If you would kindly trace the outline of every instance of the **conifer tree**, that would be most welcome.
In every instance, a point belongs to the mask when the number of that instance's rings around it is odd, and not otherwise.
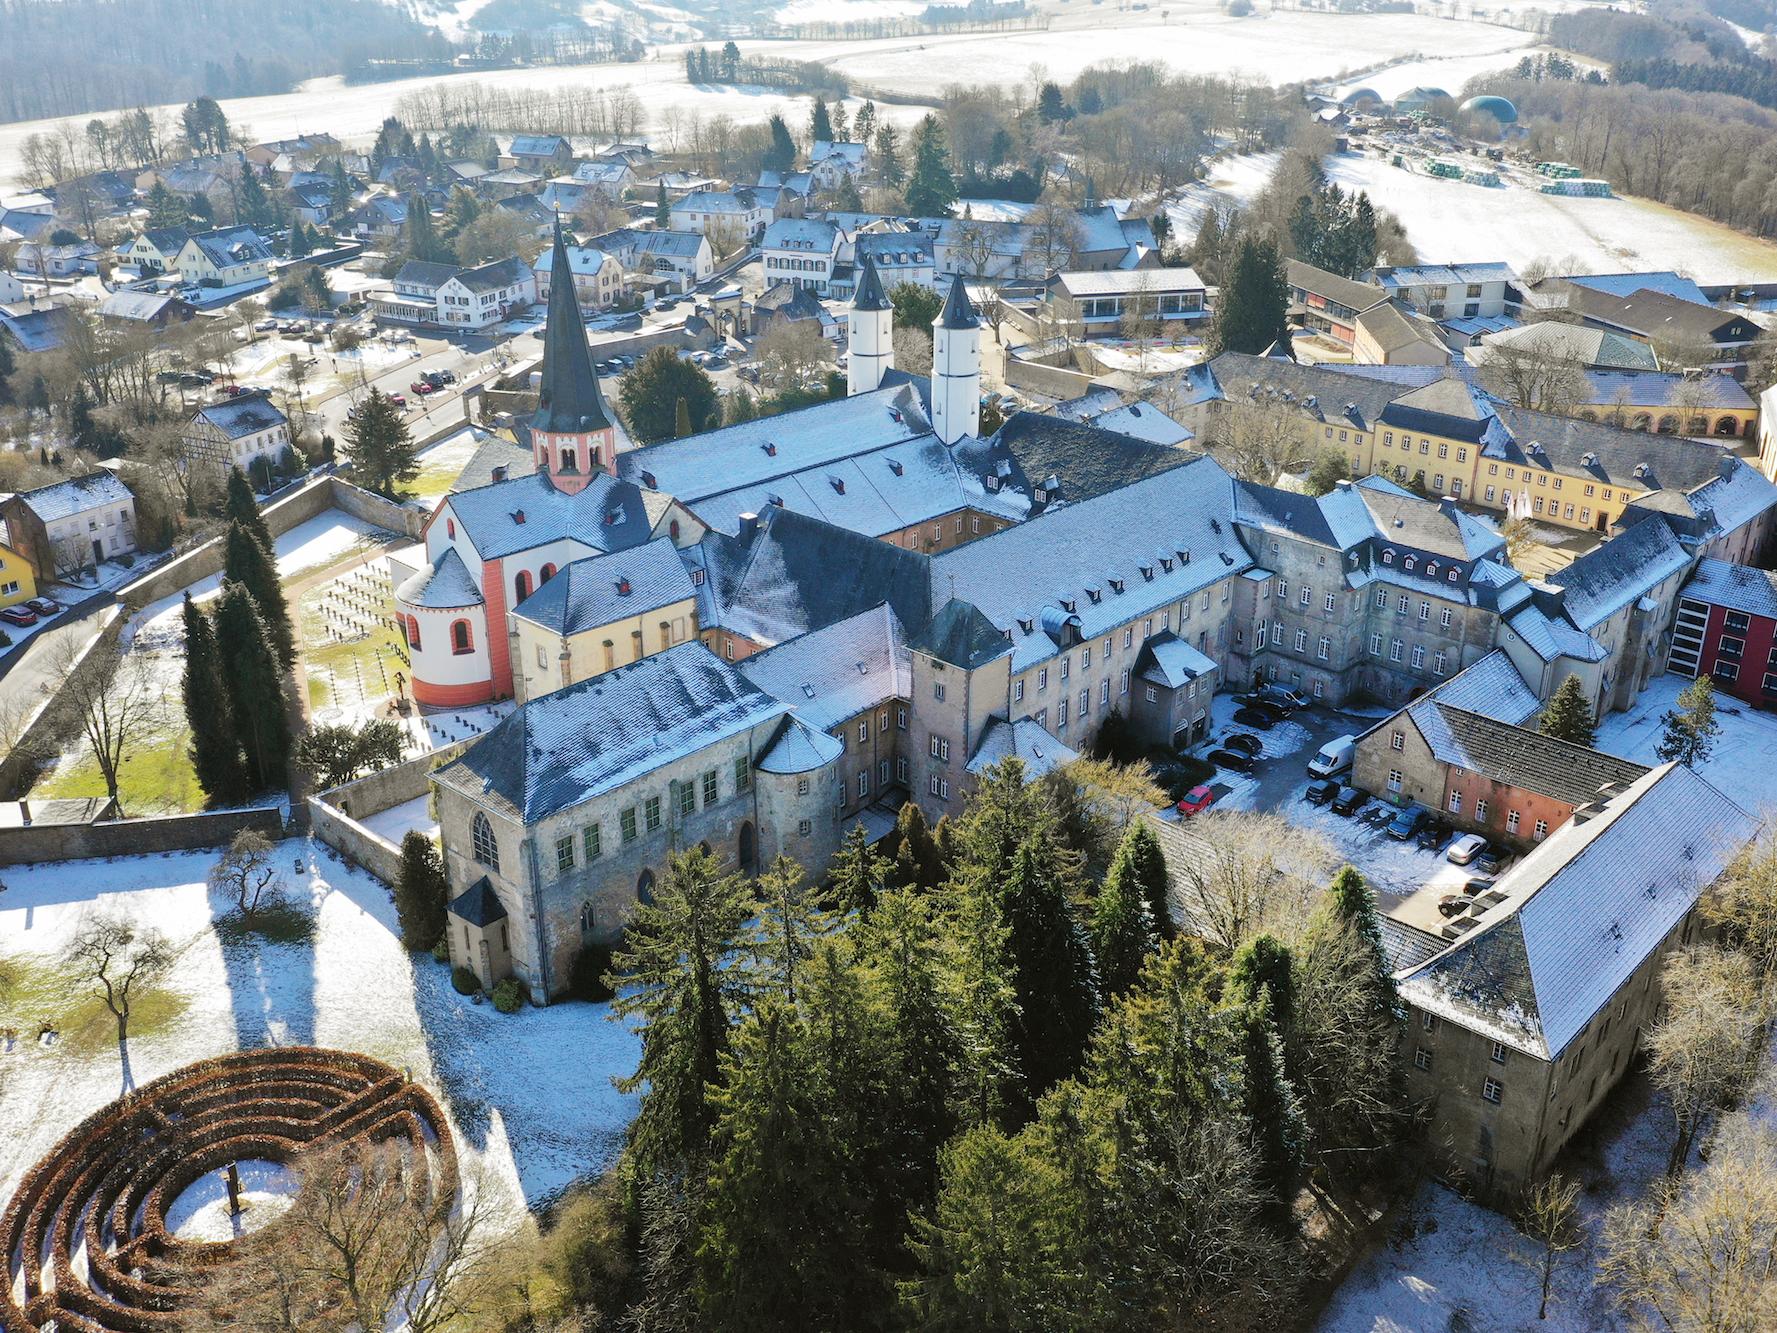
[[[191,756],[195,773],[210,806],[225,806],[244,800],[249,790],[240,742],[217,651],[214,628],[208,615],[185,593],[182,612],[186,644],[186,657],[183,681],[183,700],[191,738]]]
[[[794,140],[782,116],[774,114],[768,120],[768,130],[771,143],[764,156],[762,164],[763,169],[770,171],[787,172],[794,166],[796,151]]]
[[[1031,1101],[1076,1070],[1097,1017],[1096,978],[1090,944],[1070,902],[1069,881],[1058,847],[1036,832],[1021,842],[1002,890],[1008,931],[1007,958],[1019,1015],[1013,1030],[1026,1092]]]
[[[262,791],[286,784],[291,738],[283,687],[283,673],[272,636],[249,589],[240,582],[225,578],[216,615],[216,645],[223,678],[251,786]],[[252,540],[233,525],[230,536],[254,547]]]
[[[1018,1003],[1007,960],[1008,931],[996,886],[973,874],[952,884],[944,893],[946,982],[952,1023],[958,1033],[963,1054],[958,1071],[959,1092],[958,1113],[963,1125],[997,1124],[1006,1115],[1018,1075],[1017,1056],[1013,1048],[1013,1024],[1018,1020]]]
[[[831,142],[835,138],[828,106],[824,97],[817,93],[814,97],[811,117],[810,142]]]
[[[731,1026],[754,992],[753,979],[737,961],[755,905],[750,886],[740,875],[722,872],[711,854],[696,848],[672,857],[651,902],[637,903],[622,947],[612,959],[613,1011],[640,1026],[641,1054],[634,1074],[617,1082],[621,1092],[648,1090],[629,1132],[629,1159],[643,1177],[694,1170],[707,1160],[714,1113],[709,1093],[722,1082],[722,1057],[728,1048]]]
[[[657,182],[657,192],[655,204],[655,221],[657,228],[664,230],[669,228],[671,220],[670,211],[670,205],[667,197],[665,184],[663,178]]]
[[[693,434],[688,402],[685,397],[680,396],[675,399],[674,438],[685,438]]]
[[[418,451],[411,438],[404,418],[391,399],[373,387],[347,428],[352,468],[368,489],[393,500],[399,498],[400,488],[419,477]]]
[[[1577,675],[1569,675],[1562,682],[1539,718],[1539,728],[1544,735],[1590,747],[1594,743],[1595,723],[1590,706]]]
[[[1092,909],[1092,945],[1098,968],[1101,993],[1107,998],[1124,994],[1136,983],[1147,957],[1158,947],[1158,938],[1137,872],[1134,842],[1143,825],[1135,822],[1120,844]]]
[[[1269,1197],[1266,1213],[1272,1225],[1282,1232],[1292,1225],[1293,1204],[1299,1184],[1303,1158],[1304,1127],[1302,1114],[1287,1074],[1283,1042],[1276,1028],[1273,1002],[1268,989],[1262,987],[1245,1005],[1242,1057],[1244,1105],[1249,1124],[1257,1179]]]
[[[1281,258],[1274,242],[1267,236],[1241,235],[1236,249],[1227,282],[1223,285],[1211,333],[1211,344],[1216,352],[1229,351],[1258,354],[1287,335],[1288,286]]]
[[[898,888],[934,889],[944,880],[945,868],[922,810],[916,801],[910,800],[903,804],[897,816],[892,867],[887,876],[887,882]]]
[[[230,467],[226,485],[224,516],[246,528],[270,555],[274,550],[274,543],[249,480],[239,467]]]
[[[410,830],[403,839],[401,868],[394,895],[403,942],[409,950],[431,949],[442,936],[446,928],[448,884],[442,859],[436,843],[418,830]]]
[[[249,530],[232,519],[225,539],[224,579],[240,585],[252,596],[278,661],[284,667],[290,666],[296,658],[294,635],[275,561]]]
[[[792,1006],[798,1002],[799,982],[819,940],[832,932],[836,924],[831,915],[820,908],[816,894],[806,883],[803,868],[789,857],[780,855],[757,881],[755,888],[758,910],[756,953],[760,959],[760,980],[783,995]]]
[[[241,170],[238,183],[237,208],[238,220],[250,226],[265,226],[272,220],[272,208],[257,172],[249,163]]]
[[[875,907],[883,886],[884,865],[871,846],[867,834],[861,824],[854,824],[843,839],[829,867],[829,880],[835,907],[842,912],[866,913]]]
[[[927,115],[915,129],[912,170],[906,191],[907,209],[917,217],[948,217],[956,203],[958,195],[944,130],[936,115]]]
[[[435,232],[429,206],[422,195],[416,193],[409,196],[407,203],[407,250],[412,258],[426,262],[449,263],[453,256]]]
[[[1177,929],[1171,907],[1169,880],[1165,860],[1157,838],[1146,818],[1132,820],[1124,841],[1129,845],[1131,872],[1140,894],[1147,903],[1154,928],[1162,940],[1176,937]]]
[[[1663,735],[1655,751],[1662,761],[1673,761],[1691,767],[1706,761],[1713,751],[1715,738],[1720,733],[1720,724],[1716,721],[1713,682],[1706,676],[1700,676],[1681,691],[1676,700],[1678,707],[1664,714],[1662,719]]]
[[[1332,908],[1338,918],[1349,925],[1380,956],[1383,949],[1375,895],[1362,874],[1353,866],[1346,864],[1337,871],[1329,884],[1329,895]]]

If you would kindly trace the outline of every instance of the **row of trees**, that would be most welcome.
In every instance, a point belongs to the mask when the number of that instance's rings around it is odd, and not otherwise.
[[[650,904],[641,905],[613,965],[616,1015],[641,1033],[639,1066],[620,1086],[643,1094],[617,1181],[572,1206],[512,1305],[531,1318],[630,1319],[643,1328],[778,1329],[791,1308],[805,1327],[878,1328],[909,1322],[935,1328],[1250,1326],[1284,1310],[1304,1270],[1297,1192],[1308,1175],[1350,1189],[1385,1162],[1407,1127],[1396,1053],[1401,1014],[1383,963],[1372,895],[1356,872],[1341,872],[1328,893],[1283,870],[1266,849],[1278,831],[1265,817],[1217,816],[1203,832],[1228,844],[1185,889],[1194,905],[1224,903],[1211,938],[1176,938],[1165,863],[1145,815],[1155,794],[1140,775],[1089,762],[1033,783],[1014,759],[990,770],[962,818],[930,829],[911,802],[882,856],[854,829],[819,892],[785,859],[749,883],[698,850],[675,858]],[[1306,895],[1311,911],[1258,911],[1250,898]]]

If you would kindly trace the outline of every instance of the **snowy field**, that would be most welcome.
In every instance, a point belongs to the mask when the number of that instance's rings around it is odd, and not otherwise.
[[[1761,817],[1777,817],[1777,715],[1755,709],[1741,701],[1717,691],[1717,719],[1722,729],[1710,758],[1695,766],[1697,772],[1750,812]],[[1661,738],[1663,714],[1676,708],[1676,697],[1690,681],[1682,676],[1666,674],[1655,677],[1631,710],[1611,714],[1600,722],[1596,736],[1596,748],[1651,766],[1660,762],[1655,750]]]
[[[439,826],[428,810],[429,797],[422,796],[358,820],[364,826],[392,843],[399,845],[408,832],[417,831],[430,837],[438,834]]]
[[[609,1078],[634,1070],[638,1044],[628,1029],[608,1019],[608,1006],[573,1002],[506,1015],[454,993],[446,967],[399,947],[389,892],[365,872],[348,869],[317,841],[281,843],[276,861],[317,923],[313,942],[290,945],[220,937],[213,925],[223,906],[204,885],[215,853],[187,853],[9,868],[0,908],[0,954],[35,976],[52,976],[53,960],[85,911],[118,912],[163,932],[178,952],[178,961],[128,1051],[128,1071],[138,1085],[196,1060],[240,1049],[310,1043],[359,1051],[390,1063],[443,1096],[465,1162],[511,1209],[545,1203],[578,1177],[601,1170],[617,1155],[634,1100],[615,1092]],[[100,1021],[91,1034],[69,1028],[50,1046],[22,1039],[0,1053],[0,1199],[8,1197],[24,1172],[79,1120],[120,1094],[124,1070],[114,1038]],[[34,1036],[40,1022],[67,1009],[34,993],[36,1006],[0,1012],[0,1024]],[[190,1199],[190,1226],[205,1226],[206,1200]]]
[[[1373,202],[1400,215],[1410,241],[1424,262],[1501,260],[1520,268],[1540,257],[1561,261],[1573,258],[1580,273],[1675,269],[1702,283],[1777,280],[1777,246],[1692,215],[1638,198],[1595,199],[1544,195],[1516,186],[1488,187],[1441,179],[1395,167],[1378,156],[1336,154],[1325,161],[1329,178],[1344,188],[1367,190]]]

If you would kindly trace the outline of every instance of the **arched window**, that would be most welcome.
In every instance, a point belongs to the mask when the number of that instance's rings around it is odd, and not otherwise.
[[[540,583],[546,583],[557,573],[557,566],[553,563],[546,563],[542,568],[540,575]]]
[[[514,582],[515,602],[521,602],[529,596],[533,589],[533,584],[530,572],[521,570],[516,576]]]
[[[1657,433],[1668,435],[1677,433],[1678,427],[1678,418],[1672,414],[1665,414],[1660,417],[1658,422]]]
[[[1651,416],[1645,412],[1635,415],[1631,423],[1631,429],[1644,432],[1649,430],[1651,426]]]
[[[669,522],[669,535],[675,542],[680,536],[680,523],[678,519],[674,518]]]
[[[454,518],[447,518],[447,533],[448,537],[454,540],[455,535],[455,529]]]
[[[559,471],[566,473],[578,473],[578,456],[576,447],[570,444],[562,446],[560,453]]]
[[[654,900],[653,893],[655,878],[650,870],[645,869],[638,878],[636,891],[638,902],[645,904],[652,904]]]
[[[1707,418],[1703,415],[1698,414],[1690,417],[1685,432],[1690,435],[1706,435],[1709,429]]]
[[[594,908],[590,901],[583,902],[580,912],[580,929],[583,936],[591,934],[596,926],[596,916]]]
[[[408,615],[405,619],[406,636],[410,649],[417,651],[421,649],[421,636],[420,627],[417,617]]]
[[[739,869],[744,874],[753,875],[756,850],[756,834],[753,823],[749,820],[743,823],[739,831],[737,848]]]
[[[1723,416],[1717,422],[1715,432],[1718,436],[1730,437],[1737,435],[1739,428],[1736,419],[1731,416]]]
[[[498,871],[499,865],[498,849],[490,823],[484,813],[477,811],[472,821],[472,853],[477,862],[493,870]]]
[[[468,621],[459,619],[453,622],[451,628],[452,654],[461,655],[472,653],[474,648],[471,628]]]

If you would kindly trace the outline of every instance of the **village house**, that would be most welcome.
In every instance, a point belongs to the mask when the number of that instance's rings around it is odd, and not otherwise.
[[[1139,317],[1179,334],[1186,325],[1202,320],[1206,314],[1206,288],[1193,269],[1187,267],[1058,272],[1048,282],[1048,299],[1070,312],[1077,310],[1077,326],[1083,337],[1124,335],[1129,318]]]
[[[624,268],[615,256],[602,250],[585,246],[568,246],[566,251],[573,284],[580,307],[584,310],[608,310],[622,296]],[[534,270],[538,301],[548,301],[553,273],[543,254],[535,263]]]
[[[195,308],[171,293],[133,290],[125,288],[110,293],[97,307],[100,318],[116,326],[131,328],[145,327],[159,329],[190,321],[197,313]]]
[[[480,330],[507,319],[513,311],[531,305],[537,300],[537,280],[530,267],[516,256],[471,268],[416,260],[407,261],[392,280],[392,292],[373,296],[371,306],[380,321],[417,325],[436,325],[469,331]]]
[[[399,238],[406,224],[408,208],[405,198],[391,194],[376,194],[363,201],[347,215],[346,224],[354,235],[388,239]]]
[[[75,276],[79,274],[96,272],[101,254],[99,247],[85,240],[62,244],[55,244],[43,239],[23,242],[16,250],[14,262],[19,269],[42,278]]]
[[[1717,559],[1703,559],[1680,593],[1669,661],[1670,670],[1690,677],[1708,677],[1717,689],[1761,708],[1777,707],[1777,574]]]
[[[711,190],[694,192],[670,206],[670,225],[672,230],[694,232],[707,237],[718,252],[725,254],[761,234],[774,218],[773,209],[749,189],[742,187],[727,191]]]
[[[620,160],[581,162],[574,167],[572,178],[602,194],[606,199],[614,202],[620,199],[625,191],[635,186],[637,178],[627,162]]]
[[[868,158],[868,146],[859,142],[817,140],[812,143],[809,158],[811,179],[816,189],[831,190],[838,187],[842,179],[848,178],[856,182],[864,171]]]
[[[119,556],[132,555],[137,551],[135,496],[112,471],[101,470],[0,499],[0,520],[6,525],[11,546],[25,555],[42,578],[63,576]]]
[[[227,288],[268,282],[273,257],[269,244],[250,227],[231,227],[190,234],[177,255],[175,266],[185,281],[202,287]]]
[[[24,551],[14,546],[4,522],[0,522],[0,609],[37,597],[36,570]],[[0,514],[4,514],[4,502],[0,500]]]
[[[1517,277],[1512,268],[1504,262],[1487,262],[1374,268],[1362,276],[1365,282],[1380,287],[1389,300],[1401,302],[1434,321],[1456,318],[1492,318],[1507,314],[1508,294]]]
[[[825,295],[833,276],[845,237],[836,225],[822,220],[793,218],[774,221],[766,228],[759,245],[761,267],[766,285],[784,282]]]
[[[1435,322],[1411,309],[1389,302],[1359,313],[1353,322],[1352,361],[1362,364],[1440,366],[1450,363],[1451,355]]]
[[[187,465],[207,467],[224,479],[233,467],[251,475],[254,464],[262,459],[272,463],[292,444],[288,419],[272,402],[269,390],[258,390],[199,407],[183,428],[179,439]]]
[[[178,257],[190,237],[190,232],[182,227],[147,228],[137,234],[118,250],[119,257],[125,264],[133,264],[144,273],[165,273],[177,270]]]
[[[508,149],[498,157],[498,165],[502,168],[514,168],[543,177],[553,177],[567,172],[573,165],[574,157],[572,148],[567,139],[556,135],[518,135],[511,140]]]
[[[1390,294],[1379,285],[1353,280],[1319,269],[1300,260],[1289,260],[1286,266],[1287,280],[1290,291],[1289,319],[1292,324],[1305,328],[1348,347],[1354,344],[1357,335],[1356,320],[1361,313],[1388,302]]]

